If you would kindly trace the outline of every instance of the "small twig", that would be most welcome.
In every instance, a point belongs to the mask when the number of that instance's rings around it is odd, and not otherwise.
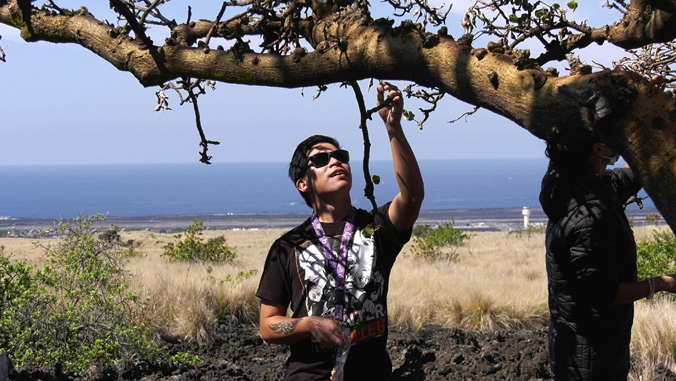
[[[360,111],[360,128],[362,131],[364,146],[363,169],[365,182],[364,194],[367,199],[369,199],[374,210],[377,209],[377,205],[374,193],[374,186],[371,178],[369,166],[370,156],[370,149],[371,145],[367,127],[367,119],[370,119],[370,114],[367,115],[366,107],[361,90],[357,82],[355,80],[348,82],[353,89]]]
[[[156,0],[151,4],[149,5],[147,9],[145,9],[139,21],[141,25],[145,24],[147,18],[149,14],[151,14],[158,6],[164,2],[164,0]],[[169,24],[175,24],[175,22],[173,23],[169,20],[165,18],[162,17],[158,9],[156,17],[160,18],[163,22],[165,22],[167,26],[172,26]]]
[[[372,115],[377,112],[381,109],[387,107],[392,101],[394,97],[389,95],[386,99],[381,102],[381,104],[373,108],[366,111],[366,118],[370,120],[372,119]]]
[[[326,91],[329,88],[325,85],[321,85],[319,86],[318,87],[317,94],[313,96],[313,100],[315,100],[320,97],[322,93]]]
[[[209,144],[214,145],[219,145],[221,142],[208,140],[205,135],[201,124],[201,120],[199,108],[197,101],[197,96],[193,93],[194,86],[191,85],[188,89],[188,95],[190,100],[193,105],[193,109],[195,114],[196,120],[196,125],[198,132],[200,136],[200,146],[202,147],[202,151],[200,153],[200,162],[207,164],[211,164],[210,160],[213,158],[207,154]]]
[[[226,2],[223,2],[222,6],[218,14],[216,19],[206,36],[205,40],[205,44],[208,48],[209,42],[213,32],[219,24],[222,17],[225,11],[226,7]]]
[[[448,122],[450,124],[454,123],[463,118],[463,117],[467,118],[468,116],[472,115],[477,112],[480,108],[481,107],[477,106],[471,111],[469,111],[464,113],[457,118]]]
[[[168,110],[172,110],[169,106],[168,99],[169,98],[164,92],[167,86],[164,86],[158,91],[156,93],[158,103],[154,110],[154,111],[158,111],[162,109]]]

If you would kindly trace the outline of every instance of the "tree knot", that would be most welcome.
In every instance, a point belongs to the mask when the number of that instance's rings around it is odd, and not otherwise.
[[[425,38],[423,43],[423,47],[427,49],[428,49],[432,48],[436,46],[440,43],[440,39],[439,35],[428,33],[427,32],[424,36]]]
[[[488,50],[484,48],[476,48],[478,49],[474,49],[471,51],[471,55],[475,57],[480,61],[488,54]]]
[[[513,56],[513,62],[516,67],[520,70],[535,68],[536,66],[535,62],[530,58],[530,49],[524,49],[522,50],[515,50],[512,52]]]
[[[464,46],[471,47],[474,37],[472,33],[467,33],[458,38],[457,43],[460,45]]]
[[[292,58],[294,62],[294,63],[298,63],[306,54],[307,56],[307,50],[303,47],[297,47],[292,53]]]

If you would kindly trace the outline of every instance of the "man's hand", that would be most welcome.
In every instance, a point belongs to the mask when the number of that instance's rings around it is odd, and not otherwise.
[[[670,274],[668,275],[663,275],[655,277],[656,281],[656,291],[665,291],[671,293],[676,293],[676,274]]]
[[[339,346],[343,346],[345,343],[343,338],[341,325],[333,318],[312,316],[301,319],[307,323],[311,334],[318,342],[320,350],[327,350]]]
[[[404,103],[401,91],[399,91],[397,87],[387,82],[382,82],[377,89],[377,103],[379,107],[384,101],[386,97],[392,97],[391,101],[387,106],[377,111],[387,126],[390,126],[394,124],[400,124],[403,110],[403,105]]]
[[[265,300],[261,300],[260,323],[261,336],[267,343],[286,344],[292,344],[313,335],[319,345],[319,349],[326,350],[345,344],[342,333],[342,327],[335,319],[326,317],[310,316],[298,319],[292,318],[286,316],[286,306]]]

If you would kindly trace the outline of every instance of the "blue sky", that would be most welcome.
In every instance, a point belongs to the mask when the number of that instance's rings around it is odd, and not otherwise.
[[[0,165],[165,163],[198,162],[200,148],[191,105],[179,106],[177,95],[169,93],[172,110],[155,112],[157,88],[143,88],[130,73],[120,71],[85,49],[71,44],[27,43],[20,39],[16,30],[0,24],[0,44],[7,56],[7,63],[0,62]],[[219,82],[215,91],[208,90],[199,100],[203,126],[208,138],[222,143],[209,149],[214,162],[288,161],[296,144],[308,136],[316,133],[334,136],[357,158],[361,157],[362,141],[357,109],[352,90],[333,86],[317,100],[312,100],[317,88],[283,89],[224,84]],[[534,158],[543,157],[544,143],[513,123],[484,110],[454,124],[447,123],[474,108],[447,96],[421,131],[413,121],[403,124],[418,159],[469,159]],[[375,119],[369,124],[373,160],[390,159],[389,144],[381,120]],[[613,48],[594,46],[581,58],[610,65],[611,59],[620,56]],[[604,1],[585,1],[576,13],[578,17],[597,16]],[[446,22],[452,35],[462,35],[458,14],[453,14]],[[375,106],[375,92],[368,92],[364,81],[362,89],[367,99],[367,107]],[[76,1],[56,1],[62,7],[78,8]],[[415,112],[424,105],[408,101],[405,107]],[[457,2],[453,10],[465,9],[467,1]],[[187,1],[177,1],[178,6],[186,6]],[[402,87],[406,82],[393,82]],[[105,7],[92,12],[105,11]]]

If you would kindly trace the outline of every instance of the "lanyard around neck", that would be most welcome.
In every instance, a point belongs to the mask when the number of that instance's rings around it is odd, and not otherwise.
[[[344,299],[344,295],[343,291],[347,261],[348,246],[354,230],[354,221],[356,213],[356,209],[352,207],[347,217],[341,241],[340,251],[336,257],[317,216],[313,213],[311,217],[311,221],[316,234],[323,247],[325,255],[332,270],[335,281],[335,311],[334,318],[339,321],[343,321]]]

